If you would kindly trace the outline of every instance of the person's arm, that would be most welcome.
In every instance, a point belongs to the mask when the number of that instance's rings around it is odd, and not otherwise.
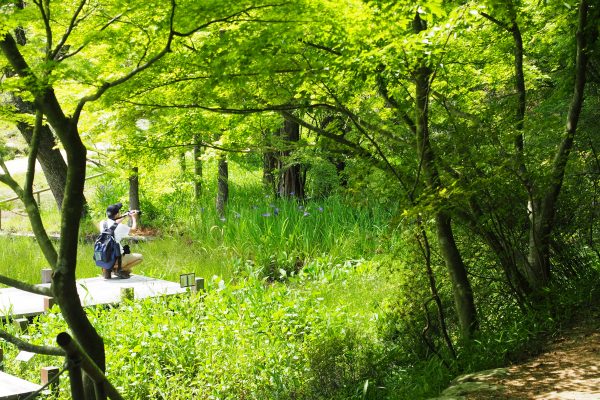
[[[130,212],[129,216],[132,222],[132,224],[130,228],[130,231],[136,231],[138,226],[138,217],[139,211],[135,210],[130,211]]]

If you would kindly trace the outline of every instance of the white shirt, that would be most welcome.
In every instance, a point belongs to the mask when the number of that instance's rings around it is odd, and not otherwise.
[[[115,229],[114,235],[116,241],[119,245],[122,253],[123,253],[123,249],[120,242],[124,238],[128,237],[131,228],[125,224],[119,223]],[[100,232],[102,232],[106,229],[110,228],[114,225],[115,221],[110,219],[107,219],[102,221],[99,225]]]

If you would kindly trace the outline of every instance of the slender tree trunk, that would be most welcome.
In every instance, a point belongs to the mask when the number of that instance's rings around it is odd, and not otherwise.
[[[274,146],[275,137],[279,136],[281,132],[263,132],[263,137],[265,149],[263,152],[263,185],[266,191],[275,195],[277,191],[277,184],[275,179],[277,164],[277,159],[275,151],[273,150]]]
[[[225,211],[228,200],[229,195],[228,178],[228,165],[227,158],[225,154],[221,154],[219,158],[218,165],[218,188],[216,202],[216,207],[217,213],[222,219],[225,215]]]
[[[185,173],[187,169],[187,164],[186,155],[185,151],[183,151],[179,153],[179,159],[181,171],[183,173]]]
[[[67,117],[64,113],[51,87],[38,81],[18,49],[14,38],[9,34],[4,34],[0,40],[0,49],[12,67],[20,76],[31,80],[32,92],[35,97],[35,108],[43,113],[61,141],[67,155],[67,175],[61,217],[61,238],[59,250],[53,267],[52,288],[55,299],[75,339],[101,369],[105,370],[105,356],[103,340],[90,322],[81,304],[77,289],[75,273],[76,268],[80,221],[84,207],[83,191],[85,182],[86,164],[86,149],[82,142],[77,129],[77,121]],[[53,253],[53,248],[43,248],[45,254]],[[46,240],[40,240],[40,246],[48,247]],[[40,232],[39,236],[43,239],[44,235]]]
[[[291,161],[292,151],[288,148],[283,151],[279,160],[280,179],[278,193],[283,197],[294,197],[301,200],[305,197],[304,189],[305,181],[302,165],[296,161]],[[298,123],[285,119],[282,134],[286,147],[291,147],[300,140],[300,127]]]
[[[420,219],[417,224],[419,233],[415,236],[421,248],[425,263],[426,273],[429,283],[430,291],[432,298],[436,305],[438,318],[438,322],[440,323],[440,329],[445,343],[453,358],[456,359],[456,353],[452,341],[448,332],[445,313],[439,293],[434,273],[431,264],[431,249],[427,233]]]
[[[549,183],[539,201],[533,203],[534,217],[530,233],[530,246],[528,258],[531,273],[530,282],[535,289],[540,289],[547,285],[551,277],[550,260],[550,253],[551,235],[554,228],[557,205],[562,186],[569,157],[573,147],[579,118],[584,100],[584,92],[586,81],[586,71],[590,51],[598,35],[598,9],[593,7],[591,11],[588,0],[581,0],[578,13],[577,48],[574,91],[567,117],[565,132],[561,143],[554,158]]]
[[[139,171],[138,167],[133,167],[131,170],[129,180],[129,210],[140,210],[139,187]],[[141,226],[141,217],[139,213],[132,216],[132,218],[136,218],[137,226]]]
[[[470,339],[475,331],[478,330],[478,320],[472,290],[465,266],[456,244],[451,226],[451,219],[445,210],[439,209],[435,213],[437,236],[443,258],[447,267],[452,285],[455,305],[461,329],[462,336],[466,339]],[[416,84],[416,110],[415,128],[418,153],[420,157],[423,170],[428,188],[434,193],[438,193],[442,188],[440,177],[436,166],[434,151],[431,145],[429,134],[428,115],[428,105],[430,82],[432,72],[423,60],[415,72]],[[424,22],[417,13],[412,23],[416,34],[427,27]]]
[[[201,139],[199,135],[194,135],[194,141],[195,143],[193,148],[194,166],[194,197],[197,202],[200,199],[202,194],[202,162],[201,158],[202,154],[202,149],[199,143]]]
[[[58,209],[61,210],[64,195],[67,171],[67,166],[59,150],[56,146],[56,142],[50,129],[47,125],[43,125],[39,133],[39,149],[37,153],[37,159],[45,176],[50,189],[55,199]],[[35,113],[34,106],[31,102],[25,101],[19,96],[13,93],[11,96],[11,101],[15,106],[18,113],[33,115]],[[17,127],[28,144],[31,145],[33,130],[32,126],[23,122],[18,122]],[[20,27],[15,30],[15,35],[20,45],[24,46],[27,42],[24,29]],[[22,10],[24,7],[24,1],[17,1],[16,6]],[[16,72],[8,71],[7,75],[11,75]]]

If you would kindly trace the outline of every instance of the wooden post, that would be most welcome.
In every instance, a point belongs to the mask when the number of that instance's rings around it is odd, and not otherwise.
[[[205,284],[204,278],[196,278],[195,281],[195,285],[191,288],[194,290],[191,290],[195,293],[203,292],[205,287],[204,282]]]
[[[49,387],[54,397],[58,397],[59,393],[59,373],[60,369],[57,367],[41,367],[41,382],[43,386],[51,382]]]
[[[48,311],[52,308],[55,303],[54,299],[55,298],[51,297],[44,296],[44,311]]]
[[[27,318],[18,318],[13,320],[13,323],[19,328],[21,332],[25,332],[27,331],[29,322]]]
[[[125,287],[121,288],[121,301],[133,301],[135,297],[134,294],[134,288],[132,287]]]
[[[41,272],[41,282],[42,284],[51,283],[52,279],[52,269],[42,269]]]

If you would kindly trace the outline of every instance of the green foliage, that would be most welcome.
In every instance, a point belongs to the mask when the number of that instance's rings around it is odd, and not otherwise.
[[[366,394],[377,393],[375,383],[389,365],[388,352],[372,337],[359,335],[359,327],[350,328],[351,315],[338,306],[329,307],[321,296],[320,284],[314,287],[309,280],[304,281],[302,290],[291,289],[283,284],[264,285],[259,279],[245,279],[229,284],[216,277],[207,282],[207,293],[202,295],[185,295],[128,302],[116,307],[88,309],[88,315],[105,339],[107,347],[108,376],[127,398],[177,398],[183,396],[253,399],[294,397],[300,399],[361,398],[366,378],[372,383]],[[54,312],[40,317],[36,325],[31,326],[28,335],[34,343],[43,343],[66,327],[55,309]],[[68,396],[67,380],[62,380],[63,399]],[[53,363],[46,357],[36,357],[34,363]],[[28,376],[34,368],[30,366],[18,373]],[[6,356],[7,361],[14,357],[14,350],[8,349]],[[338,277],[349,277],[354,273],[348,269]],[[14,372],[20,366],[11,362],[9,371]],[[374,395],[367,398],[381,398]]]
[[[530,219],[526,202],[551,184],[550,165],[562,134],[572,82],[575,22],[573,5],[520,2],[514,9],[494,1],[477,3],[362,1],[232,2],[214,0],[206,2],[178,1],[174,21],[176,34],[167,57],[119,87],[112,88],[82,116],[79,127],[92,155],[106,173],[87,193],[93,216],[81,226],[82,239],[93,237],[107,204],[127,201],[127,174],[131,167],[140,167],[142,222],[160,234],[159,240],[135,244],[144,257],[139,273],[175,280],[182,271],[210,277],[208,294],[128,303],[116,308],[88,310],[91,320],[106,340],[109,375],[129,398],[421,398],[435,394],[456,373],[501,365],[536,345],[536,338],[570,319],[570,312],[596,295],[597,274],[591,267],[598,264],[598,166],[596,124],[597,78],[592,67],[577,146],[569,162],[551,247],[553,281],[542,301],[518,298],[505,275],[497,249],[486,234],[497,234],[512,260],[526,261]],[[0,7],[1,33],[25,26],[29,43],[21,48],[33,71],[52,84],[68,115],[75,109],[77,98],[130,73],[162,49],[167,38],[168,3],[154,1],[132,4],[102,1],[88,4],[68,39],[69,49],[78,51],[62,60],[38,57],[48,41],[35,7]],[[291,150],[272,134],[282,127],[281,109],[318,128],[302,130],[302,138],[284,164],[301,163],[307,174],[307,202],[276,199],[263,191],[259,169],[263,152]],[[472,343],[460,342],[452,290],[434,233],[433,215],[441,209],[451,215],[455,237],[474,291],[482,330]],[[428,114],[431,141],[442,189],[429,189],[411,122],[415,118],[414,77],[416,65],[433,69]],[[45,262],[30,239],[2,238],[1,272],[35,283]],[[459,355],[455,361],[446,349],[419,247],[411,229],[420,220],[432,240],[431,263],[450,335]],[[506,27],[517,21],[526,47],[524,64],[527,104],[523,129],[515,119],[514,37]],[[225,149],[229,152],[230,198],[224,219],[215,212],[216,159]],[[181,170],[176,161],[195,145],[202,145],[203,195],[194,200],[192,168]],[[47,341],[65,326],[57,312],[43,316],[27,335],[35,343]],[[62,33],[77,5],[54,2],[48,28]],[[77,277],[95,276],[90,244],[81,241]],[[7,75],[0,83],[2,92],[23,92],[29,82]],[[526,176],[521,174],[513,141],[524,135]],[[56,232],[60,223],[55,209],[42,209],[47,229]],[[9,123],[24,120],[3,106],[0,116]],[[22,230],[29,223],[3,219],[3,228]],[[13,370],[26,374],[22,367],[10,364]]]

